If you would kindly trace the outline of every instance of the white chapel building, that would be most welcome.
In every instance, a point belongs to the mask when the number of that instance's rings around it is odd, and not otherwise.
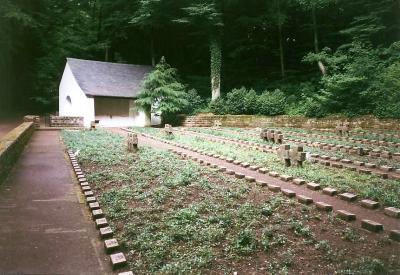
[[[160,124],[160,117],[152,113],[151,119],[138,109],[135,103],[138,94],[143,80],[146,75],[151,72],[152,67],[143,65],[134,65],[67,58],[66,64],[59,88],[59,116],[76,116],[84,118],[84,127],[90,127],[91,121],[99,120],[99,126],[110,127],[133,126],[144,126]]]

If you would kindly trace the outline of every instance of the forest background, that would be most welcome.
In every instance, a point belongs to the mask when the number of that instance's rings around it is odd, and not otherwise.
[[[321,117],[332,114],[342,114],[348,116],[371,114],[381,117],[400,118],[400,0],[205,0],[201,1],[189,0],[0,0],[0,113],[23,110],[35,113],[56,112],[58,88],[67,57],[126,63],[155,65],[163,56],[170,65],[178,70],[180,80],[184,85],[189,104],[179,112],[185,113],[212,112],[220,114],[303,115],[310,117]]]

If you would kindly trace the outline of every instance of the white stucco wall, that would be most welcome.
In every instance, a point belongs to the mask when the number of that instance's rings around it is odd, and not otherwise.
[[[134,126],[138,127],[142,127],[146,125],[146,120],[145,113],[140,111],[136,104],[134,99],[125,98],[107,97],[94,97],[95,110],[95,114],[96,120],[99,120],[99,126],[108,127]],[[157,121],[153,119],[153,123],[157,123]]]
[[[139,114],[133,118],[127,117],[115,116],[109,117],[111,116],[95,116],[96,120],[99,120],[99,126],[104,127],[122,127],[127,126],[144,127],[145,125],[145,116],[144,112],[139,112]],[[160,117],[155,117],[152,113],[152,117],[151,121],[152,125],[159,125],[161,122],[159,118]]]
[[[79,116],[84,118],[84,127],[90,127],[90,121],[99,120],[99,126],[106,127],[111,127],[134,126],[141,127],[145,125],[145,115],[143,112],[139,112],[134,117],[112,116],[103,115],[95,116],[95,99],[92,97],[87,97],[78,84],[67,62],[59,88],[59,116]],[[152,125],[157,125],[161,123],[159,116],[152,115],[152,120],[151,118]],[[71,98],[71,102],[67,101],[67,97]]]
[[[67,62],[59,88],[59,116],[79,116],[84,117],[84,123],[85,127],[90,127],[90,122],[95,119],[94,112],[94,98],[88,98],[81,89],[75,79]],[[67,99],[68,95],[71,98],[71,104]]]

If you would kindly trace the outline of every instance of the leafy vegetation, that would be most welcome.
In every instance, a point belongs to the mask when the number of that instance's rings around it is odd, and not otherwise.
[[[153,71],[146,76],[136,102],[139,107],[147,113],[150,122],[150,113],[158,113],[167,116],[170,114],[175,113],[183,109],[188,103],[185,96],[185,87],[177,78],[177,73],[166,61],[163,56],[160,61],[156,66]]]
[[[48,112],[57,110],[58,83],[67,57],[153,65],[164,55],[172,67],[178,69],[189,91],[195,89],[203,102],[214,102],[206,108],[204,103],[181,111],[190,113],[223,110],[221,102],[228,102],[226,113],[242,113],[270,115],[284,114],[317,117],[338,113],[350,116],[365,114],[374,114],[379,117],[400,117],[398,76],[400,64],[399,51],[400,28],[398,0],[356,0],[352,1],[334,0],[215,1],[173,0],[51,0],[19,1],[3,0],[0,5],[0,32],[3,38],[0,44],[0,75],[2,86],[1,110],[29,107],[32,112]],[[241,108],[232,103],[232,97],[243,107],[257,96],[257,105]],[[241,86],[245,88],[246,97],[236,97]]]
[[[204,138],[178,133],[174,133],[174,141],[185,145],[189,145],[196,148],[210,153],[217,154],[267,168],[268,170],[295,177],[301,178],[310,182],[317,182],[323,187],[331,187],[336,189],[340,192],[354,192],[364,198],[369,198],[381,202],[382,205],[400,207],[399,186],[398,181],[383,179],[377,176],[361,174],[357,172],[343,169],[340,173],[334,168],[311,164],[306,162],[303,168],[293,167],[287,167],[281,162],[276,154],[261,152],[257,150],[250,150],[247,148],[243,148],[237,145],[228,143],[222,144],[207,140]],[[156,136],[164,138],[164,133],[158,129],[144,128],[135,128],[136,131],[149,133]]]
[[[197,163],[179,159],[171,153],[141,146],[138,153],[128,153],[124,150],[126,145],[121,137],[98,129],[97,131],[63,131],[63,139],[69,149],[79,152],[78,159],[85,172],[120,243],[129,262],[130,268],[141,274],[231,273],[235,272],[261,274],[270,273],[281,274],[305,272],[310,273],[333,273],[337,270],[347,270],[353,262],[354,269],[366,256],[383,266],[385,270],[395,272],[399,269],[396,247],[386,242],[379,243],[365,235],[363,243],[355,239],[352,243],[342,238],[340,233],[348,228],[345,222],[334,219],[329,215],[322,215],[317,211],[259,187],[220,173],[207,167],[201,167]],[[325,237],[320,239],[321,227],[328,232],[336,232],[330,236],[328,242]],[[355,228],[353,235],[363,233]],[[373,263],[371,270],[379,267]],[[382,251],[379,255],[375,254],[377,250]]]
[[[231,128],[224,128],[226,127],[217,130],[204,128],[189,128],[190,130],[201,133],[209,134],[222,137],[233,138],[239,140],[251,142],[256,144],[269,145],[275,145],[262,140],[259,138],[259,131],[253,131],[249,129]],[[378,158],[367,156],[362,156],[336,151],[325,150],[315,147],[305,146],[305,151],[331,157],[344,158],[354,161],[361,161],[367,163],[374,163],[378,165],[383,165],[400,168],[400,165],[397,159]],[[295,128],[275,128],[283,132],[284,136],[307,141],[330,142],[333,140],[332,144],[359,146],[365,148],[386,150],[397,153],[398,149],[390,146],[375,147],[371,146],[365,146],[364,144],[352,143],[348,143],[335,139],[336,136],[332,134],[326,133],[326,137],[330,137],[332,140],[321,139],[317,138],[308,138],[294,134],[289,134],[285,133],[288,130],[301,133],[307,133],[312,131]],[[285,144],[296,144],[296,142],[285,142]],[[368,137],[365,133],[362,137]],[[322,134],[319,132],[313,131],[315,133]]]

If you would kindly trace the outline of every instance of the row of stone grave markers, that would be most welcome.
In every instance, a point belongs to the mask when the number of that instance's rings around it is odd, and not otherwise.
[[[394,142],[375,140],[371,139],[367,139],[348,137],[338,137],[322,135],[318,134],[308,133],[303,133],[292,131],[286,131],[285,134],[304,137],[312,138],[325,139],[332,140],[330,139],[335,139],[354,143],[369,144],[378,146],[395,147],[400,147],[400,143]]]
[[[323,139],[334,139],[346,141],[351,142],[356,142],[364,144],[368,144],[384,146],[399,147],[400,147],[400,142],[395,142],[363,138],[359,138],[347,136],[328,136],[315,133],[304,133],[293,131],[288,131],[284,130],[283,134],[303,136],[306,137],[313,137]],[[385,136],[392,137],[399,137],[400,139],[400,135],[383,134],[378,136],[387,137]],[[251,136],[257,136],[260,134],[254,133],[246,133],[240,132],[241,134]],[[336,130],[323,131],[320,129],[309,129],[312,131],[331,132],[335,132]],[[260,128],[256,128],[254,129],[261,133],[262,129]],[[228,129],[224,129],[224,131],[229,130],[227,131],[239,132],[237,131]],[[359,132],[365,134],[367,133],[365,132]],[[308,129],[304,129],[302,130],[306,130]],[[351,131],[349,132],[353,132],[355,131]]]
[[[263,130],[260,135],[263,140],[271,142],[276,143],[282,144],[283,141],[290,141],[318,148],[323,150],[336,151],[363,156],[367,155],[375,157],[381,157],[391,159],[391,158],[400,160],[400,153],[392,153],[388,151],[384,151],[377,149],[372,150],[365,148],[357,146],[349,146],[319,142],[314,142],[306,140],[291,138],[284,138],[282,135],[282,140],[279,140],[279,142],[272,138],[274,134],[270,132],[275,130]]]
[[[113,232],[107,221],[101,208],[80,166],[79,165],[75,155],[70,149],[68,152],[67,152],[78,181],[82,192],[85,197],[86,202],[91,212],[92,217],[99,232],[101,239],[104,240],[104,245],[106,253],[110,255],[110,260],[112,265],[113,271],[124,267],[127,263],[125,256],[122,252],[117,252],[120,248],[118,241],[113,237]],[[134,272],[128,271],[118,273],[118,275],[133,275]]]
[[[197,161],[201,164],[215,168],[222,172],[232,175],[239,179],[244,179],[250,182],[255,182],[260,185],[268,187],[269,190],[275,192],[281,192],[286,196],[290,198],[297,197],[298,202],[305,204],[310,204],[315,203],[316,208],[320,210],[329,212],[333,210],[333,206],[323,202],[313,202],[313,199],[302,195],[297,195],[294,191],[287,189],[283,189],[279,186],[262,181],[256,181],[254,177],[228,169],[224,166],[219,166],[211,161],[202,159],[183,152],[173,148],[168,148],[168,150],[179,155],[184,158],[190,158]],[[291,181],[298,186],[306,183],[304,180],[291,177],[274,172],[258,166],[252,166],[248,163],[235,160],[216,154],[210,153],[171,141],[149,135],[150,134],[140,133],[142,136],[193,152],[207,156],[220,159],[233,164],[238,165],[263,174],[267,174],[272,177],[278,178],[286,182]],[[384,230],[382,224],[369,220],[361,220],[361,226],[362,228],[372,232],[380,232]],[[356,215],[344,210],[337,210],[336,212],[338,217],[347,221],[352,221],[356,219]],[[395,218],[400,218],[400,209],[392,207],[388,207],[384,209],[384,213],[389,216]],[[349,193],[343,193],[338,196],[343,200],[350,202],[355,202],[357,198],[357,195]],[[361,200],[361,206],[370,209],[377,209],[377,203],[370,200]],[[400,230],[391,230],[389,233],[389,237],[396,241],[400,241]],[[332,196],[336,195],[337,191],[332,188],[324,188],[322,193]],[[307,183],[307,188],[314,191],[320,190],[319,184],[309,182],[311,183]],[[122,130],[129,131],[127,129]]]
[[[299,139],[291,138],[283,138],[282,141],[291,141],[296,142],[321,149],[323,150],[338,151],[351,154],[363,156],[366,155],[373,157],[380,157],[390,159],[396,159],[400,160],[400,153],[392,153],[389,151],[378,149],[370,149],[357,146],[350,146],[320,142],[311,141]],[[277,143],[272,140],[267,139],[263,137],[264,133],[270,131],[265,129],[261,134],[263,140],[272,142]],[[306,135],[303,136],[307,137]],[[302,136],[304,135],[299,135]]]
[[[372,149],[365,148],[357,146],[349,146],[337,144],[328,143],[311,141],[293,138],[283,138],[283,141],[290,141],[297,142],[319,148],[325,150],[336,151],[340,151],[346,153],[358,155],[367,155],[371,157],[380,157],[390,159],[395,159],[400,160],[400,153],[393,153],[389,151],[378,148]],[[400,147],[400,143],[377,141],[369,141],[365,139],[356,139],[348,137],[347,138],[341,137],[328,137],[320,135],[314,134],[310,134],[300,133],[292,131],[288,131],[284,133],[290,135],[295,135],[303,137],[314,137],[324,139],[337,139],[352,142],[356,142],[358,141],[364,144],[370,144],[383,146],[387,146]],[[258,134],[253,133],[240,133],[253,137],[258,136]],[[261,139],[269,141],[263,137],[263,132],[261,132]],[[268,130],[265,128],[264,132]]]
[[[349,131],[351,135],[367,135],[365,134],[373,135],[381,137],[385,137],[400,138],[400,134],[394,133],[389,133],[385,132],[389,130],[385,129],[372,129],[369,131],[358,129],[354,129]],[[335,129],[326,129],[314,128],[309,129],[313,131],[328,132],[335,132]]]
[[[371,149],[365,149],[361,147],[355,147],[340,145],[316,142],[309,142],[307,143],[312,144],[320,147],[321,149],[325,147],[326,150],[332,150],[332,148],[338,148],[336,151],[340,150],[341,151],[359,155],[364,156],[362,155],[369,156],[375,158],[379,158],[396,159],[400,160],[400,153],[393,153],[389,151],[376,148],[376,149],[369,150]],[[297,139],[291,138],[287,138],[287,140],[291,141],[291,140],[305,143],[308,141],[304,140]],[[301,135],[299,136],[303,136],[307,137],[306,135]]]
[[[317,148],[323,150],[341,152],[355,155],[364,156],[378,157],[390,159],[400,160],[400,153],[392,153],[388,151],[384,151],[377,149],[372,150],[357,146],[348,146],[337,144],[332,144],[320,142],[314,142],[306,140],[290,138],[285,138],[285,141],[290,141]]]
[[[277,130],[271,129],[265,129],[261,131],[260,137],[265,141],[270,142],[278,144],[282,144],[284,138],[282,132]]]
[[[342,200],[352,201],[359,196],[349,193],[338,194]],[[370,204],[378,205],[378,203],[367,199],[361,201],[361,205],[366,208],[372,208],[367,206]],[[323,191],[324,194],[328,194],[332,196],[338,193],[335,189],[331,188],[325,188]],[[306,188],[313,190],[320,190],[320,185],[315,183],[308,183]],[[385,214],[387,211],[387,215],[394,216],[390,214],[392,210],[400,215],[400,210],[395,208],[389,208],[385,209]],[[283,175],[279,177],[284,181],[289,181],[293,179],[293,177]],[[185,146],[175,143],[169,142],[165,142],[169,144],[187,149],[189,148],[189,146]],[[294,179],[293,182],[298,185],[304,184],[306,182],[298,179]],[[233,162],[235,164],[240,164],[241,162],[237,160],[233,160],[229,161],[229,158],[223,157],[229,162]],[[151,135],[143,134],[144,136],[149,137],[153,139],[157,139],[164,142],[162,139],[153,137]],[[215,154],[208,153],[200,150],[204,154],[210,156],[214,156]],[[225,142],[220,140],[216,139],[212,141],[224,143]],[[269,172],[271,176],[275,176],[276,172]],[[258,170],[256,169],[251,169],[251,167],[258,167],[256,166],[251,166],[248,164],[251,170]],[[274,150],[267,149],[272,152],[276,152]],[[267,170],[261,167],[261,171]],[[196,152],[199,152],[199,150],[192,149]],[[300,149],[295,153],[301,152]],[[243,144],[240,146],[248,146]],[[259,147],[258,150],[262,150]]]
[[[334,168],[341,168],[345,167],[353,171],[366,174],[374,174],[383,178],[384,179],[400,179],[400,169],[396,169],[392,167],[384,165],[379,165],[372,163],[368,163],[357,161],[353,161],[348,159],[342,158],[330,157],[317,154],[309,154],[311,163],[319,163],[325,166],[330,166]],[[187,130],[181,129],[182,132],[186,132],[202,136],[212,141],[218,142],[222,140],[239,146],[246,147],[251,149],[258,150],[263,152],[274,153],[279,149],[269,145],[263,145],[249,141],[245,141],[237,139],[211,135],[212,134],[206,134],[192,130]],[[370,169],[375,169],[379,171],[377,171]]]
[[[310,163],[319,163],[325,166],[330,166],[334,168],[341,168],[345,167],[353,171],[365,174],[372,174],[372,173],[385,179],[400,179],[400,169],[394,170],[394,167],[384,166],[377,166],[376,164],[352,161],[347,159],[342,159],[331,157],[325,156],[321,156],[317,154],[310,154]],[[220,137],[212,138],[207,134],[195,132],[194,133],[198,135],[202,135],[211,141],[224,143],[224,141],[240,146],[264,152],[274,153],[278,153],[279,157],[279,148],[274,147],[266,145],[262,146],[258,144],[246,141],[239,140]],[[370,169],[375,169],[379,171],[377,171]]]

